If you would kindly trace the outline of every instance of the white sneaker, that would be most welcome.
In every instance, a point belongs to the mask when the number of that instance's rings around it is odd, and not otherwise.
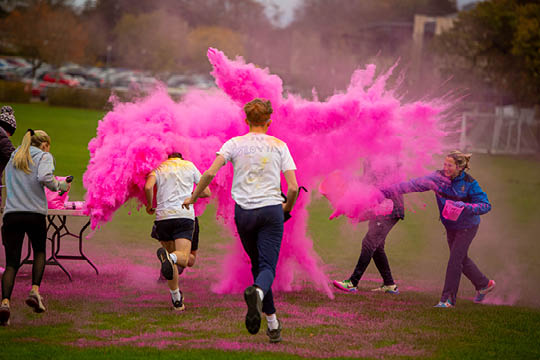
[[[39,313],[45,312],[47,310],[46,309],[43,303],[42,298],[39,294],[39,293],[32,291],[31,290],[28,297],[26,300],[26,304],[32,308],[33,308],[34,312]]]
[[[379,287],[371,290],[371,291],[376,292],[383,292],[393,294],[399,294],[399,290],[397,285],[393,284],[395,285],[382,285]]]

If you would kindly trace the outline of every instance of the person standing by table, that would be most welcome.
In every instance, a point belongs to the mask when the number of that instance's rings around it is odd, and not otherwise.
[[[6,183],[7,193],[2,226],[2,239],[5,251],[6,267],[2,279],[2,300],[0,306],[0,325],[9,325],[10,311],[10,301],[16,275],[20,266],[22,247],[25,233],[31,243],[34,256],[32,270],[32,288],[25,303],[37,313],[43,313],[46,309],[39,291],[46,261],[45,255],[47,232],[46,227],[47,203],[44,187],[54,191],[69,191],[69,184],[64,181],[57,181],[54,176],[54,158],[50,153],[51,139],[45,131],[28,129],[22,140],[21,146],[17,148],[11,156],[6,167]]]

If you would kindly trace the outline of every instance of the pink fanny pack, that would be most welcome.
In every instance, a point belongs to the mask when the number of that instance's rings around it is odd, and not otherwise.
[[[464,208],[462,207],[458,207],[454,206],[454,202],[450,200],[446,200],[445,205],[442,212],[442,216],[446,219],[448,220],[455,221],[458,219]]]

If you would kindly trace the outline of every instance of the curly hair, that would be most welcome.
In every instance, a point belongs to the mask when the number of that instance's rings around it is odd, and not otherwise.
[[[259,98],[255,98],[244,106],[244,110],[247,119],[250,125],[259,126],[263,126],[269,120],[271,115],[273,111],[271,104],[269,100]]]

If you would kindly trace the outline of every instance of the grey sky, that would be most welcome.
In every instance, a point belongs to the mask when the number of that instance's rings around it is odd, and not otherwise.
[[[280,20],[276,25],[281,26],[286,26],[292,21],[294,13],[294,9],[304,0],[256,0],[265,5],[267,9],[267,14],[271,19],[274,14],[274,7],[271,5],[277,5],[282,13]]]
[[[285,26],[289,24],[293,19],[294,11],[297,6],[303,2],[303,0],[255,0],[266,6],[267,10],[267,14],[271,19],[274,14],[274,7],[271,5],[277,5],[282,13],[280,20],[276,25],[281,26]],[[468,4],[481,1],[483,0],[457,0],[458,9],[462,9],[462,7]],[[75,4],[79,5],[84,3],[88,0],[74,0]]]

